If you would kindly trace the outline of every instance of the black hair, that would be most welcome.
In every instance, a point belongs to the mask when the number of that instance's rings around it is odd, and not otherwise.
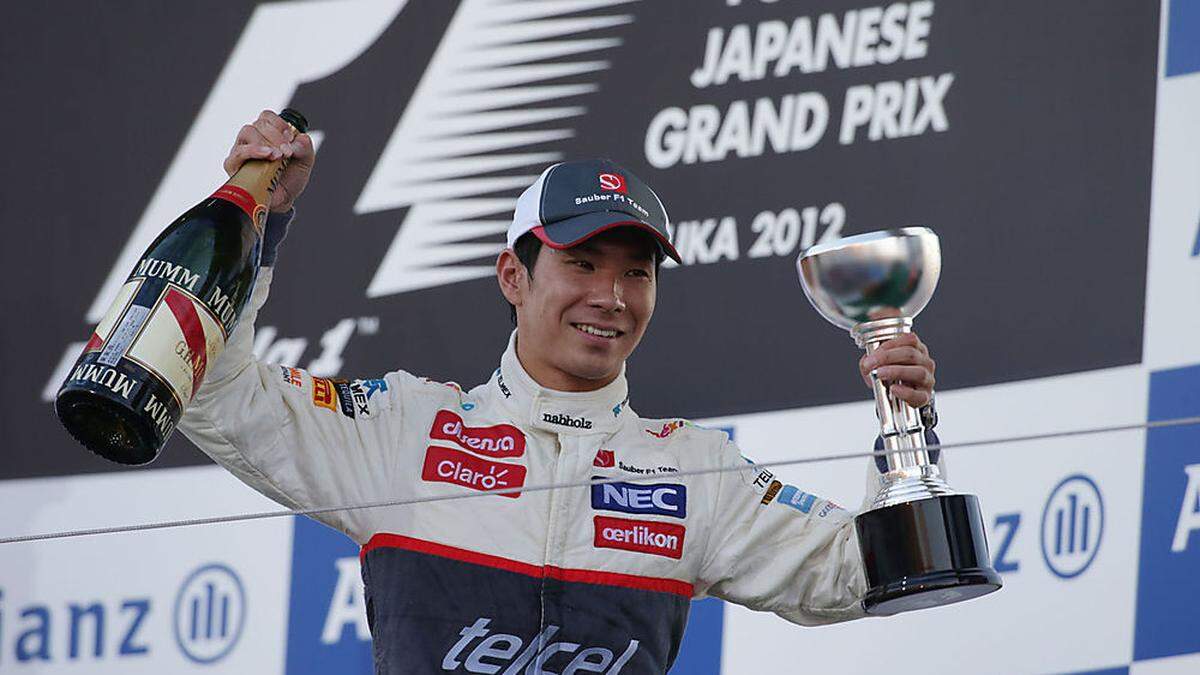
[[[527,271],[528,278],[532,280],[532,274],[535,263],[543,243],[531,231],[518,238],[513,247],[515,255]],[[512,324],[517,326],[517,316],[515,306],[508,302]]]
[[[517,258],[525,268],[529,279],[533,279],[532,273],[538,256],[543,245],[541,240],[530,231],[517,239],[513,246],[513,250]],[[655,244],[654,252],[655,280],[659,275],[659,271],[664,255],[660,247]],[[510,310],[510,314],[513,325],[517,326],[517,315],[515,306],[506,301]]]

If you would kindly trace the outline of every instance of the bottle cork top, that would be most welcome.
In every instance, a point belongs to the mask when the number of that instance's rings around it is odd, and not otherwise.
[[[308,123],[305,117],[298,111],[291,108],[286,108],[280,113],[280,117],[293,126],[300,133],[306,133],[308,129]]]

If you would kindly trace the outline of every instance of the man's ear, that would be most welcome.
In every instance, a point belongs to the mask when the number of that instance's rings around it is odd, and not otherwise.
[[[528,278],[527,271],[512,248],[507,248],[499,254],[496,263],[496,273],[501,292],[509,303],[515,306],[520,306],[525,292],[528,287]]]

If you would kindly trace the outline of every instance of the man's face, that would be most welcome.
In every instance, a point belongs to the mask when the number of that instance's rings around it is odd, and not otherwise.
[[[515,302],[518,325],[518,353],[525,368],[542,386],[567,391],[590,391],[611,382],[619,374],[623,363],[639,343],[654,311],[656,296],[655,246],[647,235],[631,228],[616,228],[563,251],[542,246],[530,277],[521,273],[518,277],[519,294]]]

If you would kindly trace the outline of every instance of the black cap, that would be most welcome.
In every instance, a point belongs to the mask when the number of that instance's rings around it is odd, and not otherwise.
[[[671,243],[669,220],[661,201],[650,187],[623,167],[608,159],[587,159],[559,163],[547,168],[519,198],[508,233],[508,246],[512,246],[520,236],[532,231],[544,244],[557,249],[569,248],[597,234],[616,227],[631,226],[645,231],[653,236],[663,254],[680,263],[681,258]]]

